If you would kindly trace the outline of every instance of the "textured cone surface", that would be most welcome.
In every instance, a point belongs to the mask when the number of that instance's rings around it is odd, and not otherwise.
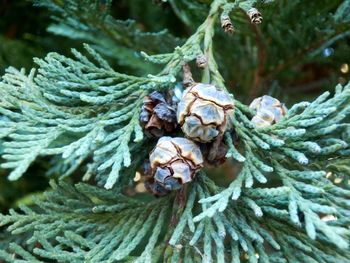
[[[256,115],[253,117],[251,121],[256,125],[254,126],[261,128],[269,126],[274,124],[278,122],[285,116],[287,112],[287,108],[278,100],[270,96],[264,95],[264,96],[257,98],[253,100],[249,107],[254,110],[256,111]]]
[[[178,137],[174,138],[168,137],[163,137],[158,140],[158,143],[150,155],[150,162],[152,171],[152,175],[154,180],[153,184],[157,184],[158,186],[151,185],[150,189],[155,189],[160,186],[167,190],[175,190],[180,189],[181,185],[192,181],[196,173],[203,165],[203,157],[199,147],[193,142],[185,138]]]
[[[176,114],[175,110],[166,100],[163,94],[156,91],[150,94],[150,95],[145,97],[141,111],[140,116],[140,121],[146,132],[146,134],[152,137],[159,137],[163,136],[164,132],[170,132],[174,130],[177,125]]]
[[[232,113],[234,107],[233,100],[227,92],[219,90],[213,85],[208,84],[196,83],[185,91],[181,100],[178,105],[177,116],[178,121],[181,126],[183,131],[188,138],[202,142],[210,142],[217,136],[225,131],[227,122],[227,115]]]

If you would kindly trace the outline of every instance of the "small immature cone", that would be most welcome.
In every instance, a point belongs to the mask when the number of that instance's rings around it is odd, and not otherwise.
[[[198,68],[202,69],[206,68],[208,63],[207,58],[205,55],[201,54],[202,55],[198,55],[196,58],[196,64]]]
[[[227,15],[222,15],[220,19],[221,19],[221,27],[223,28],[226,33],[232,33],[234,32],[234,28],[232,24],[232,22],[229,16]]]
[[[156,91],[150,94],[150,95],[145,97],[143,105],[141,109],[140,117],[140,121],[146,132],[146,134],[152,137],[160,137],[166,132],[170,132],[174,130],[177,125],[176,114],[175,110],[166,100],[163,94]]]
[[[148,188],[154,193],[155,189],[159,192],[163,193],[167,191],[175,190],[179,190],[183,184],[191,182],[198,171],[203,165],[203,157],[199,147],[193,142],[187,139],[179,137],[174,138],[168,137],[163,137],[159,139],[157,144],[150,154],[150,161],[152,180]]]
[[[250,18],[251,22],[255,24],[261,24],[263,19],[263,18],[260,12],[255,8],[251,8],[247,13]]]
[[[262,96],[253,100],[249,107],[254,110],[256,110],[256,114],[252,119],[251,121],[255,124],[256,127],[261,128],[269,126],[274,124],[278,122],[285,116],[287,112],[287,108],[278,100],[270,96],[266,95]]]

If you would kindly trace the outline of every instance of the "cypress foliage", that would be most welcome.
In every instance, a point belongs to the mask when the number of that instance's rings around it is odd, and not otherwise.
[[[2,77],[0,84],[0,138],[1,168],[6,169],[10,181],[23,180],[23,175],[30,176],[27,170],[40,160],[48,166],[47,175],[58,178],[50,181],[50,188],[43,194],[37,195],[32,202],[0,215],[1,236],[0,259],[6,262],[329,262],[349,262],[350,218],[349,158],[350,154],[350,84],[345,81],[331,88],[335,78],[334,70],[321,82],[331,89],[311,100],[293,103],[284,118],[276,124],[258,129],[250,120],[257,112],[246,105],[246,98],[259,96],[268,90],[280,95],[282,87],[296,71],[303,78],[301,67],[313,62],[319,65],[335,64],[348,58],[350,51],[340,56],[333,50],[348,51],[350,12],[350,1],[320,1],[308,3],[301,1],[287,1],[169,0],[164,3],[192,33],[188,36],[176,37],[167,30],[148,32],[141,30],[136,21],[115,19],[110,13],[112,1],[82,0],[52,1],[35,1],[35,5],[46,8],[54,14],[54,23],[48,28],[49,32],[74,40],[86,42],[83,46],[72,50],[69,56],[51,52],[43,58],[34,58],[36,66],[28,72],[10,67]],[[226,185],[221,185],[210,169],[203,169],[190,184],[164,197],[154,198],[147,194],[132,196],[125,190],[134,186],[133,178],[157,141],[144,135],[139,119],[144,97],[155,91],[168,92],[181,85],[183,65],[195,61],[198,56],[207,58],[202,70],[194,70],[194,77],[202,82],[215,84],[219,89],[231,92],[236,107],[228,119],[231,128],[225,132],[223,139],[228,148],[226,159],[233,167]],[[252,24],[247,12],[256,6],[263,13],[263,25]],[[230,20],[235,32],[230,37],[220,26],[220,16]],[[130,7],[140,3],[140,9],[152,3],[130,1]],[[240,85],[231,90],[232,78]],[[335,52],[331,58],[327,52]]]

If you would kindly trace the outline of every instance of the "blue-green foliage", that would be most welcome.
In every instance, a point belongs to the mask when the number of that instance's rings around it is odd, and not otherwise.
[[[52,52],[44,59],[35,59],[39,68],[28,73],[10,68],[0,83],[0,132],[2,140],[2,167],[12,169],[9,178],[14,181],[21,176],[39,156],[54,155],[52,172],[61,174],[62,179],[82,167],[87,167],[84,180],[96,175],[97,182],[109,190],[85,184],[51,183],[52,190],[47,192],[44,199],[35,201],[36,205],[30,207],[22,206],[20,211],[11,210],[9,215],[0,215],[0,222],[12,235],[5,234],[9,244],[0,250],[0,259],[12,262],[114,262],[118,261],[133,262],[200,262],[349,262],[350,218],[349,162],[350,148],[350,84],[337,86],[333,95],[327,92],[310,102],[300,102],[291,107],[286,116],[277,124],[261,129],[256,128],[250,120],[255,113],[235,98],[235,112],[228,118],[233,129],[225,133],[229,161],[241,164],[242,168],[227,187],[220,187],[201,171],[189,186],[180,191],[158,199],[132,197],[122,194],[123,187],[130,184],[142,155],[147,155],[146,141],[138,121],[140,108],[144,97],[153,90],[171,88],[184,63],[194,60],[198,54],[205,54],[211,63],[203,72],[202,81],[213,83],[223,90],[227,88],[215,61],[213,37],[220,12],[243,12],[255,5],[257,1],[242,1],[238,3],[222,0],[213,0],[206,19],[183,45],[175,48],[173,52],[156,54],[144,47],[142,55],[148,63],[164,64],[163,70],[157,75],[137,77],[116,72],[95,50],[86,44],[87,56],[73,49],[74,58],[68,58]],[[59,1],[39,1],[65,15],[57,20],[61,23],[51,29],[67,28],[69,35],[87,30],[81,39],[90,40],[99,51],[98,43],[92,38],[93,26],[106,25],[106,29],[125,34],[129,42],[135,40],[123,26],[104,13],[90,16],[79,10],[99,9],[102,1],[68,1],[66,6]],[[168,1],[186,24],[189,20],[188,13],[180,10],[188,0]],[[345,0],[335,13],[335,21],[346,23],[345,11],[349,5]],[[206,0],[200,4],[195,2],[189,8],[203,7],[202,12],[208,7]],[[117,37],[113,40],[118,45],[130,46]],[[232,139],[233,131],[240,140],[238,147]],[[343,179],[341,184],[334,182],[339,178]]]
[[[131,165],[131,160],[129,148],[131,143],[137,143],[143,140],[143,133],[138,121],[138,117],[143,98],[150,87],[158,88],[172,80],[168,78],[149,77],[143,78],[117,73],[93,50],[86,45],[87,52],[94,58],[94,63],[80,53],[73,49],[75,59],[69,59],[51,52],[44,60],[35,60],[39,67],[37,75],[34,69],[27,75],[22,71],[10,68],[0,84],[1,88],[1,112],[4,117],[1,121],[1,137],[7,140],[3,144],[2,157],[7,161],[0,165],[4,168],[14,168],[9,176],[9,180],[16,180],[27,170],[29,166],[38,156],[53,155],[61,154],[66,165],[65,171],[60,171],[63,176],[67,176],[89,157],[93,155],[93,162],[89,167],[88,173],[99,172],[105,175],[100,177],[107,188],[111,188],[118,179],[120,168]]]
[[[193,217],[199,211],[208,212],[207,204],[196,205],[197,201],[221,191],[214,183],[202,175],[191,188],[183,211],[179,217],[175,228],[171,226],[179,211],[178,205],[171,208],[170,204],[174,202],[174,195],[149,202],[124,196],[114,191],[108,191],[85,184],[79,184],[74,187],[68,184],[52,184],[53,190],[47,193],[45,200],[36,200],[37,207],[21,207],[21,213],[11,211],[9,215],[0,217],[0,225],[8,225],[8,230],[15,236],[28,235],[26,249],[11,242],[9,250],[0,252],[0,258],[11,261],[15,252],[19,263],[23,260],[34,262],[45,262],[49,259],[59,262],[112,262],[123,260],[130,262],[150,262],[150,259],[155,260],[177,262],[175,259],[179,257],[190,262],[206,261],[225,262],[231,260],[237,263],[245,253],[250,262],[257,262],[257,254],[261,262],[303,262],[304,258],[311,262],[345,262],[350,256],[345,246],[350,234],[342,217],[334,224],[314,219],[315,215],[311,213],[309,219],[305,216],[305,225],[310,221],[322,228],[319,232],[317,240],[310,239],[300,226],[289,218],[288,207],[288,200],[293,191],[287,187],[278,187],[270,189],[259,188],[248,190],[243,189],[242,197],[229,205],[225,211],[210,218],[203,218],[198,224]],[[323,205],[312,204],[312,210],[324,213],[334,213],[336,209]],[[268,252],[264,249],[267,244],[271,247]],[[169,248],[163,240],[169,240]]]
[[[345,0],[338,8],[334,16],[335,21],[339,22],[346,23],[350,22],[350,2],[349,0]]]
[[[251,188],[255,180],[263,184],[276,177],[280,179],[288,198],[290,219],[296,224],[302,225],[298,215],[298,211],[305,216],[305,227],[308,234],[313,240],[316,236],[316,230],[326,233],[332,233],[317,214],[332,214],[343,218],[348,223],[349,207],[347,200],[350,192],[334,185],[332,181],[326,179],[326,171],[310,165],[316,160],[321,159],[325,161],[341,156],[343,151],[349,150],[348,141],[344,141],[342,134],[348,127],[347,119],[350,114],[350,84],[344,87],[338,86],[334,97],[327,99],[330,93],[325,93],[311,103],[300,103],[291,108],[287,116],[279,123],[270,127],[256,130],[238,107],[233,120],[236,132],[243,142],[244,153],[240,154],[229,141],[231,148],[229,155],[244,163],[240,173],[228,188],[213,196],[200,200],[200,203],[211,203],[210,207],[193,220],[199,221],[206,216],[211,217],[226,209],[231,199],[237,200],[242,192],[242,187]],[[347,248],[347,241],[335,236],[329,236],[333,243]],[[252,208],[257,216],[262,216],[262,211],[256,204],[249,202],[248,206]]]

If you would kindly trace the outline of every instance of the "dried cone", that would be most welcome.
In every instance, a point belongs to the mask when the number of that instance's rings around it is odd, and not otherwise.
[[[256,127],[261,128],[269,126],[274,124],[278,122],[286,115],[287,111],[287,109],[284,104],[283,104],[278,100],[270,96],[266,95],[263,96],[255,99],[252,102],[249,107],[254,110],[256,110],[256,114],[252,119],[251,121],[255,124]]]
[[[168,103],[163,95],[156,91],[145,97],[143,105],[141,110],[140,117],[140,121],[144,128],[146,132],[146,134],[155,137],[159,137],[163,136],[164,132],[170,132],[174,130],[177,126],[176,115],[175,109]]]
[[[234,106],[233,100],[227,92],[219,90],[213,85],[209,84],[195,83],[185,91],[181,100],[178,105],[177,114],[177,120],[186,136],[193,140],[205,143],[211,141],[216,137],[223,134],[227,126],[227,115],[232,113]]]
[[[168,137],[163,137],[158,140],[157,144],[150,155],[150,162],[152,178],[153,180],[149,183],[148,187],[153,193],[157,192],[162,194],[172,190],[177,190],[181,188],[183,184],[191,182],[197,172],[203,165],[203,159],[202,154],[198,146],[193,142],[187,139],[179,137],[174,138]]]
[[[250,18],[251,22],[255,24],[261,24],[263,19],[263,18],[260,12],[255,8],[251,8],[247,13]]]
[[[156,196],[159,197],[167,195],[170,192],[167,190],[162,186],[156,182],[152,176],[152,171],[150,162],[148,160],[144,162],[143,167],[143,175],[145,176],[144,183],[146,190],[152,193]]]
[[[227,15],[222,15],[221,18],[221,26],[227,34],[228,33],[232,33],[234,32],[234,28],[232,24],[232,22],[229,16]]]

